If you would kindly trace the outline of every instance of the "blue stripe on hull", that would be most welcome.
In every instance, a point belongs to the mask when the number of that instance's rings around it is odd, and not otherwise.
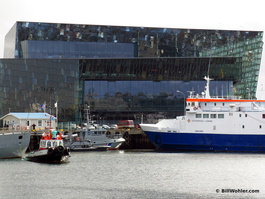
[[[216,151],[239,152],[265,152],[265,135],[242,135],[231,134],[233,135],[227,134],[213,134],[191,133],[171,133],[163,132],[165,133],[153,132],[145,132],[150,141],[159,149],[171,150],[194,151]]]

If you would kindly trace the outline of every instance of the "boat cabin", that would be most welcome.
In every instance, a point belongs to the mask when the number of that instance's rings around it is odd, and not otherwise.
[[[58,132],[55,130],[50,129],[49,132],[44,132],[42,135],[40,142],[40,149],[44,149],[48,148],[53,147],[63,146],[63,139],[62,134]]]
[[[44,149],[48,148],[53,147],[63,146],[63,140],[40,140],[40,147],[38,148],[43,149]]]

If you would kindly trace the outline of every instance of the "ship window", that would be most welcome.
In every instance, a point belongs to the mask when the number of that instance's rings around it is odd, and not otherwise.
[[[195,106],[195,104],[196,103],[192,102],[191,106]]]
[[[38,120],[38,126],[42,126],[42,120]]]
[[[225,104],[226,103],[223,103],[223,107]]]
[[[247,114],[245,114],[245,117],[247,117]]]
[[[19,136],[18,140],[19,139],[22,139],[23,137],[24,136]]]
[[[55,142],[57,141],[53,142],[53,146],[56,147],[57,147],[57,142]]]
[[[46,141],[41,141],[40,144],[40,148],[45,148],[46,146]]]
[[[239,114],[239,117],[241,117],[241,114]]]
[[[216,118],[216,114],[210,114],[210,118]]]
[[[214,103],[214,106],[216,106],[216,103]]]
[[[202,115],[200,114],[196,114],[196,116],[194,117],[198,118],[202,118]]]
[[[265,114],[262,114],[262,118],[265,119]]]
[[[205,106],[207,106],[207,103],[205,103]]]
[[[209,114],[203,114],[203,118],[209,118]]]
[[[261,130],[262,126],[262,125],[260,125],[259,127]]]
[[[244,129],[244,125],[242,125],[243,130]]]
[[[221,119],[223,119],[224,118],[224,114],[218,114],[218,118]]]

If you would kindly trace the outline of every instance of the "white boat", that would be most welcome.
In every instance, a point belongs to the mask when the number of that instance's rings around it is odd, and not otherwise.
[[[69,132],[65,133],[64,138],[64,140],[65,146],[69,147],[72,150],[117,150],[125,140],[122,136],[121,134],[114,134],[116,135],[107,134],[107,130],[101,127],[97,128],[86,128],[82,130],[80,129],[73,132]]]
[[[265,152],[265,100],[243,99],[232,97],[214,98],[210,96],[209,87],[210,77],[204,77],[207,82],[205,91],[200,95],[195,95],[191,94],[186,100],[186,108],[184,116],[179,116],[173,119],[165,119],[160,121],[156,124],[139,124],[151,142],[159,149],[189,151],[214,151],[237,152]]]
[[[16,131],[2,130],[4,131],[0,131],[0,159],[17,158],[23,158],[27,149],[29,146],[31,133],[30,132]]]
[[[107,129],[102,126],[100,126],[94,123],[94,121],[91,121],[90,116],[90,107],[88,106],[86,110],[86,117],[87,115],[86,121],[88,123],[84,123],[85,127],[81,128],[81,127],[76,130],[77,131],[72,132],[68,132],[68,131],[64,133],[64,140],[65,146],[69,147],[71,151],[72,150],[117,150],[125,140],[122,136],[121,134],[117,134],[113,135],[111,133],[107,133]]]

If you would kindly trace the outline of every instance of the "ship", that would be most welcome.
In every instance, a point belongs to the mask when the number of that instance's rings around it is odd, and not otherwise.
[[[4,131],[0,131],[0,159],[18,158],[22,158],[25,156],[26,150],[27,150],[29,146],[31,133],[29,132],[17,130],[18,131],[14,130],[12,131],[10,130],[2,130]]]
[[[64,140],[65,146],[69,147],[70,149],[71,150],[76,151],[85,150],[89,151],[90,150],[96,151],[109,150],[118,150],[119,148],[125,140],[122,136],[121,134],[117,134],[113,135],[109,133],[106,129],[102,127],[98,127],[96,128],[90,125],[88,125],[90,126],[83,129],[79,129],[73,132],[66,132],[64,136]]]
[[[140,124],[142,129],[152,143],[160,150],[183,151],[199,151],[222,152],[240,152],[261,153],[265,152],[265,100],[251,99],[242,99],[236,96],[216,97],[211,97],[209,89],[210,81],[211,80],[208,76],[204,78],[206,81],[205,91],[200,95],[190,92],[190,94],[187,98],[185,104],[186,108],[183,116],[178,116],[172,119],[164,119],[155,124]]]
[[[42,134],[42,136],[40,140],[39,149],[33,151],[27,154],[26,157],[27,160],[35,162],[48,163],[63,163],[68,162],[68,160],[70,156],[69,148],[64,146],[62,134],[53,129],[49,129],[49,131]]]
[[[100,126],[94,123],[95,122],[90,119],[90,110],[89,105],[86,111],[86,123],[82,124],[85,126],[82,128],[77,128],[74,132],[70,132],[66,131],[64,134],[64,140],[65,146],[69,147],[71,151],[91,151],[91,150],[95,151],[116,150],[120,149],[119,148],[125,140],[122,136],[121,134],[117,134],[113,135],[109,132],[107,132],[107,130],[104,126]]]
[[[1,127],[0,136],[0,158],[24,158],[26,154],[27,150],[30,150],[30,143],[32,136],[30,135],[35,135],[38,131],[42,131],[46,128],[50,128],[51,125],[54,125],[55,121],[53,116],[47,113],[42,113],[20,112],[10,112],[0,118],[0,122],[3,126]]]

